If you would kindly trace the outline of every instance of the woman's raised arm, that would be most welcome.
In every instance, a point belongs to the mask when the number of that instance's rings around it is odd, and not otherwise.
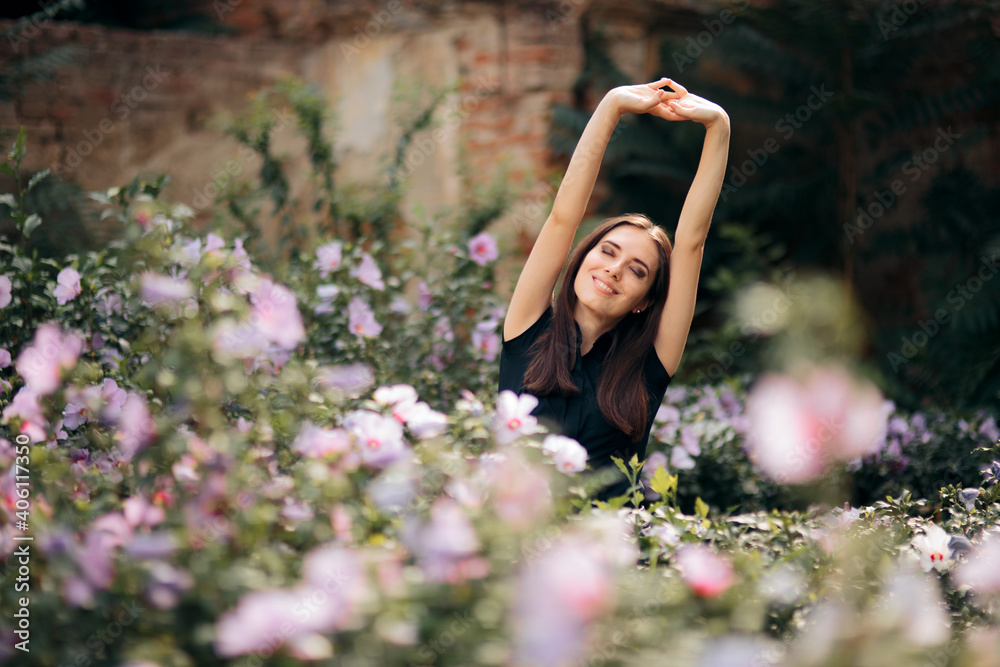
[[[699,165],[680,214],[670,260],[670,279],[667,299],[658,328],[655,346],[660,361],[671,376],[675,373],[681,358],[692,322],[705,242],[723,182],[728,158],[730,131],[730,119],[721,107],[703,98],[689,93],[680,84],[671,84],[681,95],[663,105],[667,111],[658,110],[656,115],[669,120],[690,120],[705,125],[706,135]]]
[[[606,94],[591,117],[575,149],[565,175],[556,195],[552,210],[535,242],[515,287],[504,323],[503,338],[506,342],[521,334],[535,322],[550,304],[555,284],[568,256],[572,242],[590,199],[607,145],[621,115],[626,112],[642,113],[651,111],[678,97],[678,93],[661,90],[670,80],[662,79],[658,82],[615,88]]]

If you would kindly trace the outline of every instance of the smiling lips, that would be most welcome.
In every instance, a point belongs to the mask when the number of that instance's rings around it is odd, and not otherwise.
[[[595,285],[598,291],[611,295],[618,293],[606,283],[595,277],[594,280]]]

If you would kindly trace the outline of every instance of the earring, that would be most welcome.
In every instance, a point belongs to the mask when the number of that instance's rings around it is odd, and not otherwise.
[[[633,312],[636,314],[638,314],[642,312],[641,309],[637,309]]]

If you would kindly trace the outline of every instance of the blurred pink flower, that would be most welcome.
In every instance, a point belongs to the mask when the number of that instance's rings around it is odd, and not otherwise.
[[[394,410],[394,415],[402,419],[405,424],[418,439],[425,439],[435,437],[444,431],[447,426],[447,415],[434,410],[424,401],[417,402],[406,402],[397,405]]]
[[[493,429],[498,443],[502,445],[510,444],[524,434],[533,433],[537,425],[537,419],[529,413],[538,405],[538,399],[530,394],[524,394],[518,395],[508,389],[498,394],[497,405],[493,420]]]
[[[320,385],[329,389],[335,389],[353,395],[361,394],[369,388],[375,380],[370,367],[362,363],[323,367],[317,370],[317,379]]]
[[[216,623],[215,652],[220,657],[229,658],[250,653],[275,650],[288,639],[289,633],[284,632],[295,610],[301,607],[302,601],[298,593],[286,590],[266,590],[247,593],[239,599],[236,608],[222,615]],[[295,626],[290,628],[294,633]]]
[[[425,282],[421,280],[417,285],[418,293],[418,307],[425,312],[430,306],[433,299],[433,294]]]
[[[123,504],[123,514],[128,524],[133,527],[144,526],[149,527],[153,527],[161,523],[165,520],[165,513],[161,506],[152,504],[144,496],[139,495],[132,496],[125,500]]]
[[[495,360],[499,352],[500,344],[500,338],[498,334],[492,331],[480,331],[478,328],[472,332],[472,342],[474,347],[486,362],[491,363]]]
[[[63,413],[63,426],[71,430],[75,429],[84,424],[97,419],[100,414],[101,404],[101,386],[93,385],[83,389],[71,385],[65,390],[66,404]]]
[[[349,323],[349,327],[352,333],[359,337],[376,337],[380,335],[382,331],[382,327],[376,320],[373,313],[368,304],[358,297],[354,297],[351,301],[348,307]]]
[[[372,397],[377,403],[387,406],[394,406],[400,403],[407,402],[414,402],[418,400],[418,395],[415,389],[411,385],[405,384],[397,384],[393,385],[386,385],[378,387],[373,393]]]
[[[342,244],[339,242],[333,242],[317,248],[317,257],[314,263],[314,267],[320,271],[321,277],[325,278],[332,272],[340,267],[342,259]]]
[[[250,318],[251,324],[265,335],[269,341],[286,350],[292,349],[305,338],[305,332],[300,313],[297,307],[294,293],[284,286],[276,284],[268,278],[261,278],[256,289],[249,296],[253,305]]]
[[[487,233],[483,232],[472,238],[468,244],[470,259],[479,265],[483,266],[497,259],[499,255],[498,247],[494,238]]]
[[[5,275],[0,275],[0,308],[5,308],[12,302],[12,281]]]
[[[3,411],[2,416],[5,420],[11,417],[17,417],[21,420],[20,433],[27,435],[34,443],[45,441],[49,425],[38,402],[38,395],[27,386],[23,386]]]
[[[479,549],[479,540],[470,522],[459,505],[451,499],[442,497],[435,501],[431,509],[429,522],[421,524],[412,519],[405,527],[403,541],[416,556],[418,564],[429,581],[457,583],[464,581],[469,573],[469,568],[463,567],[467,560],[475,556]]]
[[[960,564],[953,575],[953,581],[956,586],[967,586],[980,595],[988,595],[1000,592],[1000,534],[992,533],[978,546],[973,555],[966,561]]]
[[[364,253],[358,267],[351,270],[350,275],[365,284],[377,290],[384,290],[385,286],[383,281],[381,272],[373,258],[368,253]]]
[[[32,345],[22,351],[15,364],[17,371],[32,390],[40,396],[51,394],[59,387],[61,371],[70,371],[75,367],[77,360],[83,349],[84,341],[74,333],[63,334],[59,326],[51,323],[40,325],[35,333]]]
[[[54,290],[53,294],[56,298],[58,304],[62,305],[73,299],[82,293],[82,289],[80,281],[81,276],[76,270],[70,267],[66,267],[60,271],[57,277],[57,286]]]
[[[562,665],[571,663],[581,658],[585,651],[590,623],[612,608],[614,587],[608,563],[584,540],[567,540],[540,554],[536,559],[529,561],[519,576],[513,609],[515,633],[516,664]]]
[[[140,275],[140,288],[141,298],[152,307],[163,305],[175,305],[193,297],[193,289],[191,284],[188,280],[176,278],[147,271]]]
[[[716,553],[706,547],[699,544],[686,544],[678,549],[676,553],[676,562],[681,571],[682,577],[696,595],[700,597],[715,597],[725,592],[734,582],[735,578],[730,561],[727,557]]]
[[[310,458],[322,458],[331,454],[342,454],[350,450],[352,446],[349,434],[342,429],[331,429],[318,426],[310,422],[305,422],[298,435],[292,444],[293,449]]]
[[[150,413],[145,399],[141,394],[134,392],[128,392],[126,401],[121,410],[117,423],[116,440],[122,448],[123,460],[131,461],[133,457],[147,447],[153,440],[155,436],[155,424]]]
[[[409,450],[404,441],[402,427],[396,419],[366,410],[358,410],[348,415],[343,424],[355,438],[355,442],[363,463],[372,468],[383,468],[407,455]]]
[[[491,503],[500,519],[510,527],[516,530],[524,529],[545,518],[550,513],[552,502],[547,472],[526,462],[521,454],[511,450],[502,455],[481,456],[481,472],[485,479]]]
[[[0,368],[4,368],[10,366],[12,359],[10,352],[6,349],[0,347]]]
[[[551,454],[558,470],[568,475],[584,471],[587,464],[588,452],[578,441],[562,435],[550,434],[543,440],[542,449]]]
[[[103,419],[113,422],[117,422],[128,396],[127,392],[118,386],[114,380],[109,378],[105,378],[101,391],[101,395],[105,403],[102,414]]]
[[[788,376],[764,375],[753,388],[747,402],[747,412],[750,422],[747,446],[750,456],[766,475],[782,483],[803,484],[819,477],[834,460],[847,461],[878,452],[884,444],[888,416],[880,392],[872,384],[855,382],[843,369],[831,367],[810,369],[803,383]]]

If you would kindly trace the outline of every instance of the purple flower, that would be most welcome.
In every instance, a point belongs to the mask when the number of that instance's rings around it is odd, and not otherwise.
[[[325,278],[332,272],[340,267],[342,259],[342,245],[339,241],[328,244],[317,248],[317,257],[314,263],[314,267],[320,271],[321,277]]]
[[[40,396],[51,394],[59,387],[61,371],[73,369],[83,349],[84,340],[72,332],[64,336],[59,326],[48,322],[38,327],[32,345],[22,351],[15,364],[18,372],[30,388]]]
[[[494,238],[487,233],[483,232],[472,238],[468,244],[468,248],[470,259],[479,265],[483,266],[497,259],[499,255],[497,244]]]
[[[418,290],[418,305],[421,310],[426,311],[430,306],[433,298],[433,294],[427,285],[425,281],[421,280],[418,284],[417,288]]]
[[[58,284],[53,293],[57,300],[58,304],[62,305],[80,295],[82,291],[80,280],[80,274],[72,268],[68,267],[61,270],[57,277]]]
[[[188,281],[150,272],[144,272],[140,278],[140,288],[141,298],[152,307],[163,305],[174,305],[192,297],[193,293],[192,284]]]
[[[27,386],[23,386],[3,411],[2,416],[5,420],[11,417],[17,417],[21,420],[20,433],[26,435],[34,442],[43,442],[46,438],[46,433],[49,426],[38,400],[38,395]]]
[[[382,274],[375,261],[368,253],[364,253],[359,266],[351,271],[351,276],[357,278],[361,282],[377,290],[384,290],[385,286],[382,280]]]
[[[4,348],[0,348],[0,368],[5,368],[10,366],[12,359],[10,352]]]
[[[12,284],[10,279],[5,275],[0,275],[0,308],[6,308],[10,303],[12,299]]]
[[[475,555],[479,548],[479,541],[471,524],[459,505],[453,500],[446,498],[439,498],[433,505],[429,522],[419,527],[412,523],[408,524],[404,532],[404,540],[416,555],[418,564],[430,581],[456,583],[467,578],[468,571],[464,566],[466,560]]]
[[[360,338],[365,337],[378,337],[382,331],[381,325],[376,321],[373,313],[368,304],[358,297],[354,297],[348,307],[349,325],[350,331]]]
[[[472,343],[477,352],[482,355],[483,360],[488,363],[492,363],[496,358],[499,353],[500,343],[499,335],[493,331],[483,331],[478,325],[472,334]],[[492,321],[487,324],[493,325]]]
[[[282,590],[254,591],[241,597],[235,609],[224,614],[216,623],[215,653],[221,657],[229,658],[254,652],[274,650],[286,641],[287,635],[279,630],[282,624],[293,618],[295,611],[301,607],[301,596],[292,591]]]

